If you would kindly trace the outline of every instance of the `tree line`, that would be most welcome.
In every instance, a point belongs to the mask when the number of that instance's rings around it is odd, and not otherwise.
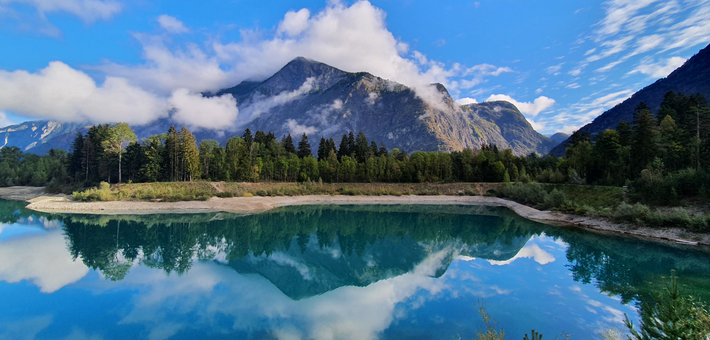
[[[63,185],[92,186],[103,180],[110,183],[207,180],[216,181],[290,181],[357,182],[522,182],[565,183],[628,186],[647,192],[649,197],[672,197],[680,195],[706,195],[710,185],[710,109],[702,96],[669,92],[665,96],[658,114],[654,115],[644,103],[637,105],[632,122],[620,122],[616,129],[603,131],[593,137],[588,133],[575,131],[563,157],[530,155],[517,157],[510,149],[500,150],[494,145],[484,145],[478,150],[468,149],[450,152],[407,152],[368,140],[363,132],[344,134],[338,145],[334,139],[321,137],[317,146],[312,147],[308,135],[304,133],[297,144],[289,133],[279,139],[271,132],[245,130],[241,136],[233,136],[223,145],[207,138],[199,143],[187,128],[170,127],[166,133],[151,136],[139,141],[127,123],[94,125],[84,134],[78,132],[69,153],[53,150],[44,156],[26,154],[12,147],[0,150],[0,185]]]

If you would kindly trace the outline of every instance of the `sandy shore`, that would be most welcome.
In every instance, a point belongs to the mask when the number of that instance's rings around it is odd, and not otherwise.
[[[576,227],[601,233],[621,234],[641,238],[660,240],[689,245],[710,245],[710,235],[692,233],[678,229],[661,229],[638,227],[615,223],[606,220],[583,217],[556,212],[542,211],[511,201],[495,197],[481,196],[330,196],[300,196],[212,198],[207,201],[161,202],[122,201],[102,202],[72,202],[67,195],[46,196],[41,188],[11,187],[0,189],[0,198],[27,201],[31,203],[26,208],[38,211],[52,213],[74,213],[116,215],[123,214],[186,213],[215,212],[227,212],[248,214],[261,212],[280,207],[300,205],[316,205],[383,204],[398,205],[402,204],[431,205],[472,205],[503,206],[512,210],[522,217],[552,225]]]

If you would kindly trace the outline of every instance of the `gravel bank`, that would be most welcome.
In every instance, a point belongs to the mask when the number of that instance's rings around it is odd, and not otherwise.
[[[318,205],[333,204],[337,205],[358,204],[394,204],[447,205],[474,205],[503,206],[515,211],[518,215],[536,221],[559,226],[576,227],[601,233],[622,234],[634,237],[659,240],[688,245],[710,246],[710,235],[693,233],[678,229],[659,229],[633,226],[615,223],[602,219],[596,219],[548,211],[542,211],[511,201],[495,197],[477,196],[335,196],[247,197],[221,198],[214,197],[207,201],[163,202],[122,201],[100,202],[73,202],[65,195],[47,196],[42,188],[11,187],[0,189],[0,198],[27,201],[31,203],[26,208],[38,211],[52,213],[73,213],[113,215],[122,214],[186,213],[212,212],[216,211],[248,214],[262,212],[278,207],[300,205]]]

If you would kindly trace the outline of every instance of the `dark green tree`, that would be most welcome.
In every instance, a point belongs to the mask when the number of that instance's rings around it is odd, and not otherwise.
[[[299,158],[304,158],[308,156],[313,155],[312,154],[308,138],[305,132],[304,132],[302,136],[301,140],[298,144],[298,152],[297,154]]]

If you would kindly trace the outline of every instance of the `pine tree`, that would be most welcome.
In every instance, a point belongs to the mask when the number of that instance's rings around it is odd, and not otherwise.
[[[349,152],[346,154],[352,158],[355,154],[357,149],[356,146],[355,136],[353,132],[351,130],[348,135],[347,145],[348,145],[347,151]]]
[[[383,141],[379,150],[379,156],[388,156],[388,151]]]
[[[173,125],[169,128],[165,142],[165,151],[166,156],[164,158],[165,165],[164,170],[165,172],[164,177],[169,181],[178,181],[178,173],[180,150],[180,139],[177,131]]]
[[[620,139],[619,141],[622,146],[630,146],[633,142],[633,129],[630,123],[626,121],[620,121],[616,129],[619,135]]]
[[[320,141],[317,153],[318,158],[318,162],[319,161],[325,158],[326,154],[327,156],[328,147],[326,139],[322,136]]]
[[[293,143],[292,138],[290,134],[286,135],[288,136],[283,137],[281,143],[287,153],[292,153],[296,155],[297,151]]]
[[[246,143],[248,148],[251,148],[251,146],[254,140],[253,139],[251,131],[247,128],[244,133],[242,137],[242,138]]]
[[[348,138],[347,134],[344,134],[341,140],[340,146],[337,153],[338,160],[341,160],[343,156],[349,155],[350,153]]]
[[[76,178],[77,174],[82,173],[83,167],[83,160],[84,138],[82,132],[77,132],[77,135],[72,144],[72,152],[70,158],[70,163],[68,169],[69,174],[72,178]]]
[[[375,141],[371,141],[370,146],[370,151],[369,156],[372,157],[377,157],[379,153],[379,150],[376,142]]]
[[[658,132],[656,119],[651,113],[649,108],[644,103],[640,103],[637,107],[634,114],[634,138],[632,146],[632,162],[633,168],[636,174],[640,173],[653,159],[659,155],[658,148]]]
[[[337,154],[337,150],[335,141],[331,138],[329,138],[326,142],[327,147],[327,151],[324,155],[326,158],[329,157],[331,151]]]
[[[364,133],[360,131],[357,136],[355,144],[355,158],[359,163],[364,163],[368,157],[370,151],[367,139]]]
[[[308,143],[308,138],[305,132],[304,132],[302,136],[301,140],[298,144],[298,152],[297,154],[299,158],[304,158],[308,156],[313,155],[312,154],[309,142]]]

